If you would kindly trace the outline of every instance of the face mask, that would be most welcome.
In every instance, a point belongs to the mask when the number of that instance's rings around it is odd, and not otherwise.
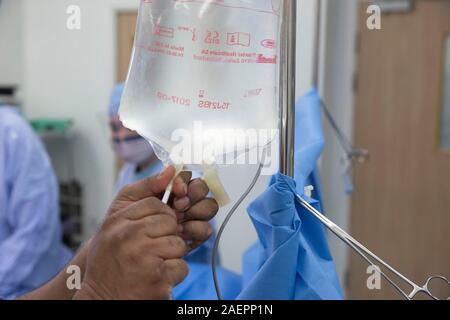
[[[120,158],[126,162],[134,164],[139,164],[143,163],[147,161],[154,156],[154,152],[152,146],[144,139],[140,138],[135,140],[129,141],[125,141],[117,143],[114,143],[114,149],[116,153]]]

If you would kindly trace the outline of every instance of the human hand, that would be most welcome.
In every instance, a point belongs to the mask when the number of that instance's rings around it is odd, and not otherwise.
[[[170,168],[159,176],[139,182],[127,187],[117,196],[110,209],[107,217],[96,236],[91,240],[87,254],[86,268],[81,290],[73,298],[78,299],[169,299],[172,288],[179,283],[187,276],[188,268],[183,258],[188,251],[185,242],[177,235],[180,231],[176,215],[172,208],[162,203],[155,195],[166,188],[176,173]]]

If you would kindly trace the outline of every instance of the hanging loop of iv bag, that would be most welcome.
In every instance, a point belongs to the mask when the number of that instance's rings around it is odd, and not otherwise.
[[[278,101],[280,14],[281,0],[141,0],[133,54],[119,113],[124,125],[137,132],[152,144],[159,159],[166,164],[181,164],[190,169],[204,172],[206,181],[221,205],[226,204],[229,200],[216,171],[217,166],[231,164],[240,153],[266,146],[275,138],[279,124]]]

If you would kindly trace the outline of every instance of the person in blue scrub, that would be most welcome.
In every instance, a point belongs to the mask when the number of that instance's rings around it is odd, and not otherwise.
[[[8,299],[16,297],[39,287],[56,275],[71,258],[71,253],[62,243],[61,226],[59,218],[58,185],[48,157],[42,144],[31,128],[14,107],[4,105],[0,105],[0,298]]]
[[[121,122],[118,114],[122,93],[124,88],[124,84],[119,84],[112,93],[108,112],[109,118],[109,125],[111,132],[111,136],[114,150],[119,159],[124,162],[123,167],[121,168],[116,186],[116,192],[120,190],[126,185],[136,182],[144,178],[152,176],[161,171],[164,167],[162,163],[157,157],[151,145],[143,138],[135,132],[124,127]]]
[[[268,189],[249,206],[248,212],[257,232],[259,241],[243,255],[243,274],[239,275],[218,267],[218,277],[223,298],[227,300],[242,299],[249,300],[264,299],[342,299],[343,295],[338,279],[334,263],[329,251],[324,227],[294,202],[296,192],[303,195],[305,186],[313,185],[315,190],[311,203],[320,209],[321,199],[319,178],[316,166],[324,145],[319,99],[316,91],[312,91],[301,99],[297,105],[296,150],[296,161],[295,180],[279,174],[274,176]],[[159,171],[162,166],[148,143],[136,133],[123,127],[117,115],[124,86],[121,84],[115,89],[111,98],[109,111],[114,147],[119,157],[124,160],[125,164],[120,173],[117,189]],[[183,283],[174,289],[173,298],[179,300],[202,300],[217,299],[213,281],[210,263],[214,237],[186,258],[190,268],[190,273]]]

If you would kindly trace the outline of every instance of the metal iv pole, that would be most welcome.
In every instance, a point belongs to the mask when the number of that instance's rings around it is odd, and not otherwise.
[[[282,9],[280,63],[280,172],[285,175],[293,178],[294,174],[295,138],[295,113],[296,91],[296,46],[297,12],[297,0],[284,0]]]

